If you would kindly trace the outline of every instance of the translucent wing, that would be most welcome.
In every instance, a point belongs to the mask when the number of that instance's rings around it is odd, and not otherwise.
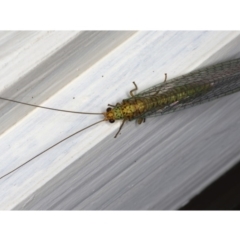
[[[189,90],[194,85],[198,84],[198,86],[205,84],[210,84],[211,88],[206,92],[202,92],[200,91],[194,95],[190,96],[187,96],[180,100],[165,106],[161,108],[154,108],[138,117],[139,118],[152,117],[165,114],[183,109],[200,104],[205,102],[210,101],[223,96],[231,94],[235,92],[240,91],[240,59],[237,59],[226,62],[218,64],[205,68],[186,74],[163,83],[158,84],[135,95],[135,98],[148,98],[154,95],[160,96],[164,94],[171,94],[173,95],[178,93],[177,89],[181,86]]]
[[[178,86],[180,86],[196,82],[213,82],[217,80],[219,80],[223,78],[227,81],[228,77],[230,77],[240,72],[240,58],[238,59],[232,60],[214,65],[198,70],[192,72],[188,74],[183,75],[179,77],[174,78],[170,80],[167,80],[167,82],[158,84],[143,91],[142,91],[134,96],[139,97],[143,97],[153,95],[157,92],[159,94],[163,93],[169,89]]]
[[[188,97],[178,102],[168,105],[161,109],[153,109],[153,110],[146,113],[142,116],[139,118],[146,117],[152,117],[162,115],[180,110],[210,101],[236,92],[240,91],[240,72],[239,74],[234,76],[235,77],[228,77],[228,81],[220,83],[222,82],[215,81],[215,83],[213,83],[213,88],[208,92],[204,94],[198,96],[192,97]]]

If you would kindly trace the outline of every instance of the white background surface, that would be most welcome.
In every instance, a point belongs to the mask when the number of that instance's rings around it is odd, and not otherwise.
[[[156,118],[147,119],[146,123],[139,126],[132,122],[127,123],[117,139],[113,138],[120,124],[102,123],[64,142],[0,181],[0,209],[177,209],[188,201],[200,191],[239,160],[239,93],[224,98],[176,113]],[[11,33],[0,34],[1,96],[57,108],[80,111],[104,112],[108,103],[114,104],[127,96],[133,87],[132,81],[136,82],[141,90],[163,81],[165,71],[172,78],[204,66],[239,57],[239,32],[140,32],[136,33],[126,32],[59,32]],[[100,116],[73,115],[48,111],[0,101],[1,126],[2,134],[0,138],[0,176],[6,173],[68,135],[98,120]]]

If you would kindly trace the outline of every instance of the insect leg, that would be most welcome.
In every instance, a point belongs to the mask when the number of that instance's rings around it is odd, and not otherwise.
[[[167,80],[167,73],[165,73],[165,77],[164,82],[165,84]],[[154,95],[157,95],[158,94],[160,90],[158,91],[156,91]]]
[[[107,104],[109,105],[108,106],[113,107],[117,106],[115,105]]]
[[[164,82],[165,84],[167,80],[167,73],[165,73],[165,77]]]
[[[138,89],[138,88],[135,82],[133,82],[133,83],[135,87],[135,88],[130,91],[130,94],[133,98],[134,96],[133,91],[139,90]]]
[[[121,104],[119,103],[115,104],[117,105],[108,104],[108,106],[113,107],[119,106]]]
[[[140,118],[137,120],[138,124],[144,123],[146,119],[144,118]]]
[[[120,132],[126,120],[127,119],[124,119],[119,129],[114,138],[116,138]]]

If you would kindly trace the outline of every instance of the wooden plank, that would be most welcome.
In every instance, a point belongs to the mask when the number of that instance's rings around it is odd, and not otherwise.
[[[120,124],[103,123],[57,146],[1,181],[0,187],[1,196],[0,208],[5,209],[163,209],[177,209],[238,160],[237,145],[228,143],[237,142],[239,134],[236,128],[239,93],[220,100],[177,113],[147,120],[146,124],[138,126],[130,122],[123,127],[122,134],[116,139],[112,139]],[[239,32],[139,32],[115,48],[90,67],[59,90],[41,105],[66,109],[97,112],[103,112],[109,103],[114,104],[127,96],[132,87],[132,81],[137,82],[140,90],[163,81],[165,72],[167,72],[169,79],[188,72],[201,66],[212,64],[239,56],[238,48]],[[1,159],[1,175],[70,134],[95,121],[99,120],[99,116],[80,116],[35,109],[1,136],[1,143],[4,149]],[[74,71],[67,66],[79,64],[78,56],[63,60],[62,67],[67,70],[62,71],[60,67],[54,72],[49,72],[48,79],[63,73],[63,78]],[[97,45],[85,51],[90,51],[92,56],[99,50]],[[105,42],[111,44],[111,36]],[[42,74],[44,69],[40,68],[38,74]],[[60,48],[58,54],[64,54]],[[86,42],[92,42],[90,37]],[[230,137],[224,139],[225,134]],[[67,46],[71,49],[71,43]]]

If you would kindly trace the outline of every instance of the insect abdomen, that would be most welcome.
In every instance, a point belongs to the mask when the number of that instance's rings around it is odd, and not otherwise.
[[[193,98],[200,95],[204,94],[209,91],[212,87],[213,86],[209,83],[202,84],[198,84],[194,83],[196,84],[190,84],[173,88],[158,95],[149,97],[150,99],[149,103],[151,103],[147,106],[147,110],[151,110],[154,108],[158,107],[158,109],[162,107],[163,108],[176,102],[178,102],[187,98]]]

